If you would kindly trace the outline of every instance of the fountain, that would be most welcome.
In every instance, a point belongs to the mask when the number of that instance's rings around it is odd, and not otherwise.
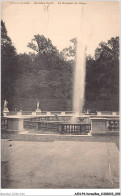
[[[48,131],[48,126],[52,127],[53,126],[57,124],[58,124],[60,132],[66,131],[71,133],[75,132],[80,133],[84,127],[84,126],[89,125],[89,121],[88,123],[85,123],[84,118],[85,118],[84,115],[80,117],[79,114],[82,113],[83,109],[84,102],[85,82],[85,45],[83,42],[83,36],[84,34],[82,32],[83,28],[83,24],[84,24],[82,20],[83,18],[83,8],[82,6],[81,16],[79,16],[81,20],[80,22],[79,20],[79,25],[78,29],[79,31],[77,37],[76,55],[75,64],[75,68],[73,78],[74,76],[73,93],[73,110],[74,114],[69,117],[69,119],[66,118],[68,117],[64,114],[66,113],[64,111],[59,118],[60,119],[59,122],[54,122],[57,121],[57,116],[54,117],[56,118],[53,123],[50,119],[48,123],[48,118],[50,118],[52,116],[50,112],[47,112],[47,116],[48,116],[47,120],[43,126],[45,126],[47,129]],[[9,124],[10,124],[9,128],[12,129],[19,129],[17,130],[23,129],[23,124],[25,117],[22,118],[22,116],[17,116],[17,121],[15,117],[14,124],[16,124],[16,126],[13,126],[13,117],[9,120],[10,117],[8,117]],[[32,114],[31,118],[33,118],[37,121],[36,115],[38,116],[40,115],[41,117],[41,111],[39,108],[39,100],[37,103],[37,108],[35,112],[32,112]],[[36,122],[37,126],[39,129],[39,125],[42,126],[42,122]],[[46,11],[48,12],[48,8]],[[87,133],[89,130],[88,128]],[[21,122],[21,123],[19,122],[20,120]],[[51,124],[54,123],[54,125]]]
[[[75,114],[74,118],[72,118],[72,121],[78,116],[81,111],[82,114],[83,110],[84,101],[85,85],[85,47],[83,43],[78,39],[77,40],[76,58],[76,63],[74,73],[74,78],[73,95],[73,110]]]
[[[102,134],[100,133],[106,134],[107,130],[107,122],[107,118],[109,118],[109,113],[106,117],[104,115],[102,119],[102,113],[97,111],[97,115],[95,114],[91,116],[88,110],[84,116],[83,111],[84,104],[85,86],[85,77],[86,73],[85,60],[85,55],[86,45],[84,39],[85,41],[85,30],[84,26],[85,22],[83,19],[84,17],[83,10],[83,6],[82,8],[81,15],[80,17],[81,21],[79,21],[79,31],[77,35],[76,54],[75,63],[75,67],[73,76],[74,80],[73,87],[73,111],[70,113],[72,114],[60,111],[60,113],[56,115],[56,112],[51,112],[49,111],[44,113],[40,110],[39,105],[39,100],[37,103],[37,107],[35,111],[30,115],[23,115],[23,113],[19,111],[16,115],[8,115],[9,112],[7,108],[7,103],[5,100],[4,104],[4,108],[3,112],[4,114],[4,118],[7,119],[7,129],[10,130],[19,131],[24,130],[27,126],[30,129],[34,127],[34,129],[39,130],[53,131],[55,130],[60,133],[82,134],[86,135],[90,134],[90,130],[92,131],[92,135],[97,134]],[[118,125],[117,119],[119,118],[118,115],[116,119],[113,119],[117,112],[113,112],[113,118],[111,114],[110,118],[112,119],[108,119],[111,123],[109,122],[111,128],[114,124]],[[48,7],[46,11],[48,12]]]
[[[82,9],[81,15],[80,17],[81,21],[79,21],[79,26],[78,31],[79,31],[77,35],[76,51],[75,66],[73,77],[74,78],[73,89],[73,107],[74,115],[71,120],[73,123],[76,122],[77,122],[77,117],[80,115],[78,114],[83,112],[84,101],[85,87],[85,54],[86,44],[84,42],[84,30],[83,13],[83,6]]]

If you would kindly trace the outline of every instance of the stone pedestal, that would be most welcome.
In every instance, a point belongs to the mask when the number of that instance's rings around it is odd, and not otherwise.
[[[36,112],[40,112],[42,111],[38,108],[37,107]]]
[[[61,115],[64,116],[65,116],[65,112],[61,112]]]
[[[41,111],[38,107],[35,112],[36,112],[36,115],[40,115],[41,113]]]
[[[99,111],[97,111],[97,115],[100,116],[101,116],[102,113]]]
[[[32,112],[32,116],[36,116],[36,112]]]
[[[3,112],[3,116],[5,117],[8,116],[9,112]]]
[[[88,115],[89,114],[89,110],[87,108],[86,114]]]
[[[80,113],[79,112],[75,112],[74,115],[75,117],[79,117],[80,115]]]
[[[91,133],[92,135],[105,134],[107,133],[106,118],[91,118]]]
[[[11,118],[7,118],[7,131],[20,131],[24,130],[24,122],[23,124],[24,120],[25,119],[21,118],[17,117],[19,118],[16,117],[16,118],[9,117]]]
[[[7,107],[5,109],[4,107],[3,114],[4,117],[8,115],[9,113],[9,111]]]
[[[18,113],[17,111],[17,116],[22,116],[22,112],[20,110]]]
[[[50,116],[51,114],[51,112],[47,112],[47,116]]]
[[[115,116],[118,114],[116,112],[112,112],[112,115]]]

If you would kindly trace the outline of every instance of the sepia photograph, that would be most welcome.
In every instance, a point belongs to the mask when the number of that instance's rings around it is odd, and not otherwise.
[[[119,111],[119,50],[120,20],[120,5],[119,1],[61,1],[36,1],[10,1],[1,0],[1,5],[1,187],[2,191],[13,189],[30,189],[34,190],[49,189],[74,189],[73,195],[87,195],[83,190],[92,191],[101,189],[104,193],[108,188],[108,193],[112,193],[115,189],[119,190],[120,186],[120,157],[119,122],[120,118]],[[20,195],[25,195],[22,190]]]

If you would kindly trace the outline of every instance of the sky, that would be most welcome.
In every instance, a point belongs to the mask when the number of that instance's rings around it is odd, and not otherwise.
[[[17,50],[18,53],[31,52],[33,51],[26,46],[33,39],[34,35],[39,34],[51,39],[52,43],[61,51],[62,49],[67,47],[71,44],[70,41],[72,38],[79,37],[85,44],[87,48],[87,54],[93,55],[95,50],[101,41],[106,41],[113,37],[119,36],[119,23],[120,16],[119,7],[119,1],[57,1],[24,1],[23,5],[21,0],[21,2],[10,1],[8,2],[2,1],[1,5],[2,19],[5,23],[8,33],[8,34]],[[80,4],[79,2],[87,3],[85,4]]]

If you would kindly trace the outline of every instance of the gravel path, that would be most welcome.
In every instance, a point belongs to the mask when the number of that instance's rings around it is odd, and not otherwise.
[[[17,188],[22,189],[31,188],[29,189],[40,188],[78,188],[80,189],[85,188],[91,188],[95,189],[102,188],[119,188],[119,153],[118,149],[114,143],[97,142],[59,141],[50,142],[14,141],[10,141],[3,139],[2,142],[2,152],[1,156],[2,164],[2,188],[16,189]]]
[[[13,131],[13,132],[2,131],[1,137],[3,138],[1,139],[6,139],[16,141],[26,141],[41,142],[45,142],[62,141],[70,141],[87,142],[108,142],[115,143],[119,150],[119,136],[117,135],[105,135],[91,136],[73,135],[67,135],[51,134],[53,133],[47,134],[38,134],[40,133],[35,131],[31,131],[27,130],[29,131],[17,132]]]

